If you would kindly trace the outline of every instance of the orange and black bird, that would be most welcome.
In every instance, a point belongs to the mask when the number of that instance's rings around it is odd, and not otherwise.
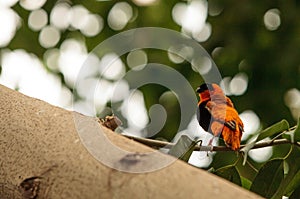
[[[210,133],[215,137],[222,137],[226,145],[235,151],[239,150],[243,129],[243,123],[234,107],[232,101],[227,97],[225,95],[222,90],[217,84],[213,83],[205,83],[198,87],[196,91],[199,95],[200,99],[199,101],[197,111],[197,118],[200,125],[204,130]],[[209,144],[211,145],[212,139]]]

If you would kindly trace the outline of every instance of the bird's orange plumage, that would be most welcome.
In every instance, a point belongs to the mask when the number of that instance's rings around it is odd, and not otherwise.
[[[203,84],[196,90],[199,94],[200,98],[198,105],[197,117],[200,125],[207,131],[217,137],[221,135],[224,140],[225,144],[235,151],[240,148],[240,143],[243,130],[243,123],[234,107],[233,103],[229,98],[225,96],[221,88],[216,84]]]

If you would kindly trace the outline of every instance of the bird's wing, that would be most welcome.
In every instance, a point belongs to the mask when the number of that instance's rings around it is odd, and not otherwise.
[[[237,111],[232,107],[226,105],[228,104],[217,104],[211,101],[207,103],[206,108],[209,111],[213,118],[213,120],[217,121],[223,124],[233,131],[237,129],[237,124],[240,131],[244,131],[243,128],[243,124],[241,120],[238,116],[238,115]]]

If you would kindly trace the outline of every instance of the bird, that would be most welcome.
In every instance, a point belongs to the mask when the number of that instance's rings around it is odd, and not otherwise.
[[[215,83],[204,83],[196,89],[196,91],[200,97],[197,109],[197,119],[201,127],[206,131],[210,133],[215,137],[219,137],[223,139],[227,147],[230,147],[234,151],[238,151],[240,147],[241,138],[244,130],[244,126],[242,121],[239,116],[231,100],[226,96],[221,88]],[[208,144],[212,146],[213,137]]]

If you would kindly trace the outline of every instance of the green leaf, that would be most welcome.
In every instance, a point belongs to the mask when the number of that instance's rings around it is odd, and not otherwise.
[[[289,197],[289,199],[299,199],[300,193],[300,185],[298,188],[294,190],[294,191]]]
[[[300,149],[297,147],[292,145],[291,147],[291,151],[285,160],[287,162],[288,166],[288,172],[284,179],[282,181],[278,189],[272,198],[275,199],[281,199],[283,195],[289,196],[299,185],[299,177],[300,177],[298,173],[299,173],[300,165]]]
[[[268,198],[272,197],[277,190],[284,176],[283,165],[283,159],[273,159],[264,164],[259,171],[256,176],[252,183],[250,190],[264,197]]]
[[[285,120],[281,120],[280,122],[276,123],[269,127],[265,129],[261,132],[256,140],[256,142],[257,142],[273,135],[283,132],[283,131],[288,129],[289,127],[289,123]]]
[[[252,182],[248,179],[244,177],[241,176],[242,187],[248,190],[249,190],[252,184]]]
[[[292,143],[296,142],[300,142],[300,119],[299,117],[297,125],[295,129],[295,130],[287,132],[284,135],[283,133],[283,137],[291,141]]]
[[[241,179],[238,171],[235,166],[229,165],[231,166],[226,166],[218,169],[214,172],[215,174],[232,182],[240,186],[242,185]]]
[[[216,172],[216,169],[213,167],[212,167],[208,169],[207,172],[214,173]]]
[[[177,157],[182,160],[186,162],[188,162],[189,159],[192,153],[197,142],[196,142],[192,140],[186,135],[182,135],[174,146],[170,149],[169,154],[173,156]]]
[[[244,166],[247,160],[248,154],[248,153],[253,147],[257,142],[262,140],[273,135],[280,133],[288,129],[289,127],[289,123],[285,120],[283,120],[279,122],[274,124],[271,126],[261,131],[258,136],[255,140],[247,144],[245,144],[247,145],[240,150],[243,152],[244,152],[244,157],[243,164]]]
[[[298,171],[294,176],[293,178],[289,183],[285,190],[285,192],[288,196],[289,195],[300,185],[300,172],[298,169]]]
[[[283,134],[282,137],[292,142],[293,144],[295,140],[295,130],[291,130],[293,131],[289,131]]]

